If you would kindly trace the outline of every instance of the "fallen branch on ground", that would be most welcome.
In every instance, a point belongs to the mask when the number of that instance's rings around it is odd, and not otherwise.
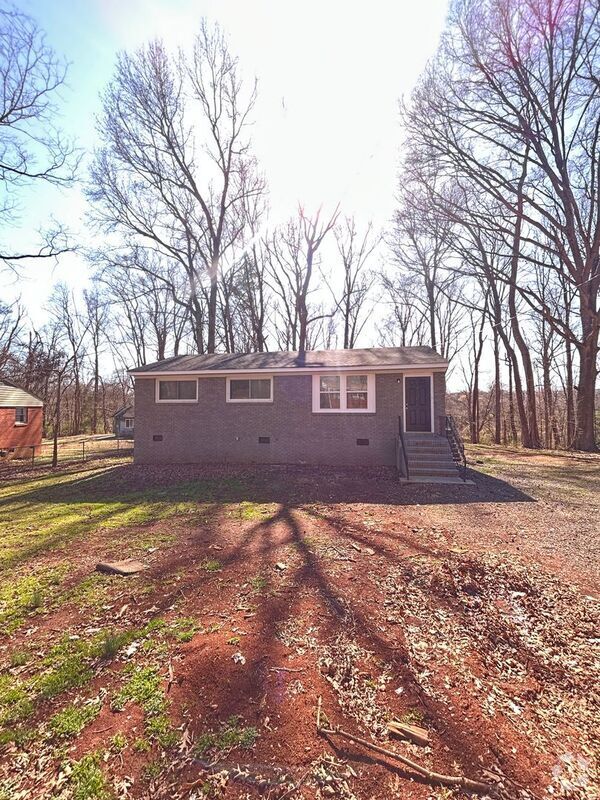
[[[429,736],[427,730],[418,726],[402,723],[396,720],[392,720],[387,723],[388,733],[410,739],[415,743],[424,746],[429,745]]]
[[[327,735],[339,736],[374,751],[387,757],[398,761],[407,766],[432,783],[450,787],[460,787],[467,791],[479,794],[492,795],[496,793],[496,787],[490,784],[470,779],[463,776],[454,776],[433,772],[420,764],[402,755],[382,747],[345,731],[336,726],[327,728],[321,727],[322,699],[319,695],[317,707],[317,732]]]
[[[284,672],[295,673],[304,671],[304,668],[300,668],[278,667],[274,667],[269,669],[269,671],[278,672]]]
[[[311,773],[312,767],[309,767],[304,773],[299,780],[294,783],[291,787],[280,796],[279,800],[284,800],[284,798],[291,797],[292,794],[298,791],[305,782]]]

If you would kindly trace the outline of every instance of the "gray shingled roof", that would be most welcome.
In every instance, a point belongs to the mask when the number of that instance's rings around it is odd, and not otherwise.
[[[43,407],[43,401],[22,389],[6,381],[0,380],[0,407]]]
[[[126,406],[119,409],[113,416],[113,418],[124,416],[134,416],[134,403]]]
[[[369,369],[401,367],[416,367],[423,365],[447,366],[447,361],[430,347],[384,348],[311,351],[300,353],[296,351],[288,351],[264,353],[195,355],[177,356],[129,370],[131,374],[153,372],[160,373],[251,370],[277,370],[298,368],[309,369],[359,368],[363,367]]]

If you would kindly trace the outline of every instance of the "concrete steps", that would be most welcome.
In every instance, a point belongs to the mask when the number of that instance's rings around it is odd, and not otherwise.
[[[449,470],[454,473],[456,470],[456,466],[452,460],[426,461],[422,460],[416,461],[411,461],[409,458],[409,467],[411,474],[424,473],[430,470]]]
[[[433,434],[413,434],[407,433],[405,437],[407,457],[411,482],[442,482],[446,479],[450,482],[460,481],[460,477],[452,455],[448,440],[444,437]]]
[[[458,473],[456,467],[452,467],[451,469],[445,469],[432,467],[424,468],[410,468],[410,480],[413,481],[420,480],[425,478],[458,477]]]

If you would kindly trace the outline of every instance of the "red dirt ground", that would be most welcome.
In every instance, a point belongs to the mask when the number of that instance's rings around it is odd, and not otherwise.
[[[387,470],[358,472],[289,468],[118,467],[97,484],[100,495],[110,487],[132,490],[212,478],[237,481],[204,507],[202,520],[176,517],[144,526],[150,534],[166,532],[176,537],[146,556],[150,567],[142,576],[113,583],[106,610],[94,613],[70,603],[36,620],[40,648],[58,632],[76,633],[112,621],[117,629],[139,627],[152,618],[191,618],[202,628],[188,643],[173,643],[157,657],[168,691],[172,724],[183,732],[182,744],[165,752],[137,753],[129,746],[117,757],[107,757],[105,769],[122,797],[316,798],[320,797],[425,799],[464,796],[464,791],[439,789],[400,764],[338,737],[317,733],[314,713],[320,695],[328,723],[413,759],[434,771],[486,781],[504,797],[598,798],[599,711],[597,560],[582,555],[566,524],[597,553],[598,528],[576,497],[559,496],[547,482],[548,456],[526,466],[501,454],[492,475],[477,474],[475,486],[399,486]],[[71,745],[70,759],[101,748],[116,731],[124,731],[130,743],[143,728],[142,712],[134,703],[115,713],[106,701],[99,716]],[[253,747],[195,756],[195,742],[234,715],[259,732]],[[70,580],[75,584],[91,571],[97,559],[123,555],[123,531],[104,531],[77,543]],[[425,748],[386,736],[385,725],[391,717],[426,727],[432,743]],[[105,689],[108,697],[120,686],[125,655],[99,667],[86,697]],[[49,797],[48,781],[59,767],[50,757],[22,783],[32,797]],[[17,747],[4,760],[5,775],[25,762]],[[152,758],[161,768],[150,780],[143,770]],[[25,625],[11,643],[17,648],[27,635]],[[206,559],[219,560],[220,571],[208,572]],[[63,558],[65,553],[46,553],[39,562]],[[38,709],[37,721],[49,715],[51,705]],[[590,481],[600,461],[591,461]]]

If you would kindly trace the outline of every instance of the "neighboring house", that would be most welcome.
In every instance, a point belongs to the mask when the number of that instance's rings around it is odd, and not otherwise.
[[[136,438],[135,461],[141,463],[189,462],[301,463],[331,465],[396,465],[399,425],[408,437],[426,438],[426,444],[436,439],[448,452],[447,440],[432,436],[445,432],[445,378],[448,362],[429,347],[410,347],[321,351],[179,356],[130,370],[135,380]],[[457,473],[451,461],[452,475]]]
[[[134,405],[128,405],[117,411],[113,417],[113,433],[119,438],[134,438]]]
[[[31,447],[40,446],[42,441],[43,415],[43,401],[8,381],[0,379],[0,456],[13,455],[31,455]]]

